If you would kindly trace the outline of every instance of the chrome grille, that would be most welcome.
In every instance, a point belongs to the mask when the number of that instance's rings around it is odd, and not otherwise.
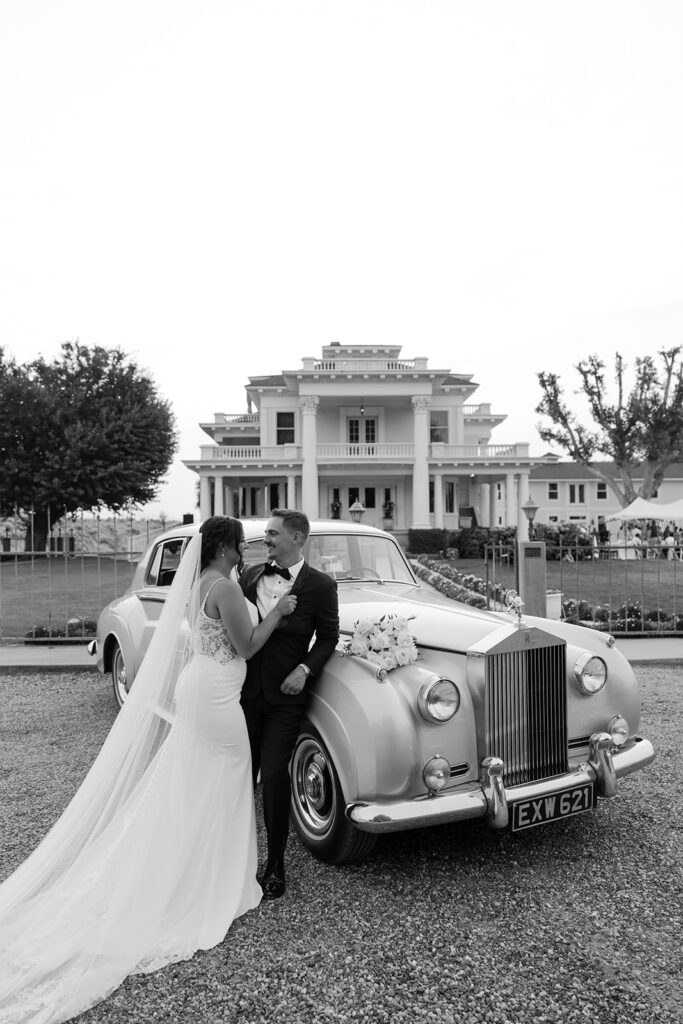
[[[559,774],[568,770],[568,761],[565,666],[565,645],[561,642],[551,646],[536,646],[487,654],[486,659],[485,684],[485,741],[487,754],[502,758],[505,765],[504,782],[510,787]]]

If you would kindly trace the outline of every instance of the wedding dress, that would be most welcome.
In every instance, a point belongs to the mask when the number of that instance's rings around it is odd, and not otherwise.
[[[257,858],[255,818],[248,737],[239,699],[247,663],[237,655],[222,621],[210,618],[198,601],[198,549],[194,538],[183,560],[154,638],[130,694],[98,758],[67,810],[35,852],[0,888],[0,1024],[58,1024],[106,998],[129,974],[150,972],[220,943],[234,919],[259,904],[262,893],[256,880]],[[190,640],[179,645],[177,636],[163,649],[174,628]],[[178,629],[184,615],[194,627]]]

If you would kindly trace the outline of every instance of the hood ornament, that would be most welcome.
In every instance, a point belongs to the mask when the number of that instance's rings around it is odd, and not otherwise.
[[[524,607],[524,602],[516,591],[512,590],[508,592],[505,602],[506,608],[510,614],[517,614],[517,627],[520,628],[522,624],[522,615]]]

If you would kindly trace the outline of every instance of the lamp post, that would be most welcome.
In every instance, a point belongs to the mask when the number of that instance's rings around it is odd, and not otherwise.
[[[522,506],[522,509],[528,521],[528,538],[531,542],[534,537],[534,519],[539,507],[530,496]]]
[[[359,524],[366,510],[366,509],[358,499],[349,507],[349,513],[353,521]]]

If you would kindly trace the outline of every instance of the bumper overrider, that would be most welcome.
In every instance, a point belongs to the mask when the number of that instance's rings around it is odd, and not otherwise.
[[[402,801],[355,802],[347,806],[346,813],[350,821],[360,830],[375,833],[387,833],[473,818],[484,817],[492,828],[505,829],[510,822],[510,804],[544,799],[571,788],[593,783],[599,798],[616,796],[618,780],[648,765],[655,757],[653,745],[646,738],[636,737],[623,748],[614,749],[611,735],[605,732],[593,734],[590,738],[589,760],[564,774],[522,785],[505,788],[503,781],[504,763],[500,758],[488,757],[483,760],[480,782],[460,785],[455,789]]]

